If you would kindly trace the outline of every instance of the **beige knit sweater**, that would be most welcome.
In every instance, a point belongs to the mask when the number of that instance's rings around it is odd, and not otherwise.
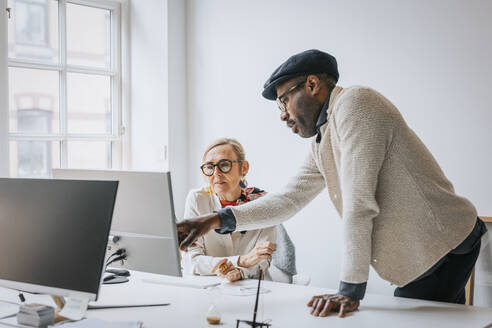
[[[277,224],[288,219],[298,212],[326,187],[330,197],[343,221],[343,240],[341,280],[350,283],[360,283],[368,281],[369,268],[371,264],[382,278],[398,286],[404,286],[422,274],[453,248],[460,244],[473,229],[477,214],[473,205],[467,200],[456,195],[452,186],[427,148],[407,125],[394,105],[380,94],[369,88],[355,86],[344,89],[337,87],[332,92],[329,104],[327,122],[321,128],[322,138],[320,143],[312,142],[312,151],[296,176],[292,178],[280,193],[272,193],[254,202],[231,208],[237,220],[237,230],[256,229]]]

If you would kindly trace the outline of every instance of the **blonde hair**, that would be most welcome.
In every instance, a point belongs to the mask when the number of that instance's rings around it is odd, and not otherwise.
[[[245,154],[243,146],[235,139],[229,138],[221,138],[212,142],[206,149],[203,155],[202,161],[204,160],[207,155],[209,151],[216,147],[224,145],[231,145],[237,157],[238,162],[239,161],[244,161],[245,159]]]

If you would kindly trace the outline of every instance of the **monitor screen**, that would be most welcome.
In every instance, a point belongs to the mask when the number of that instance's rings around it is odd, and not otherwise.
[[[15,179],[1,178],[0,183],[0,285],[7,287],[33,292],[49,293],[54,295],[67,296],[73,291],[90,294],[91,299],[96,298],[99,288],[118,183],[117,181],[87,181],[32,179]]]

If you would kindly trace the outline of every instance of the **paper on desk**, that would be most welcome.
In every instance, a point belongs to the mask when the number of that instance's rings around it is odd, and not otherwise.
[[[219,287],[223,295],[242,296],[256,295],[257,291],[257,286],[252,286],[254,285],[249,286],[239,285],[225,284],[223,284]],[[263,287],[260,287],[260,294],[270,293],[270,290]]]
[[[72,320],[80,320],[85,316],[89,302],[89,298],[85,297],[74,297],[72,296],[67,299],[65,304],[62,309],[59,313],[59,315]]]
[[[0,319],[8,317],[18,313],[19,309],[19,305],[14,303],[0,301]]]
[[[61,325],[49,326],[50,327],[74,328],[142,328],[144,324],[140,321],[131,321],[109,322],[97,319],[89,318],[75,322],[68,322]]]

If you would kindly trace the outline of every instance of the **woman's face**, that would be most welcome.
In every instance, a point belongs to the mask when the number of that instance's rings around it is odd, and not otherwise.
[[[205,176],[204,174],[205,179],[211,187],[214,192],[219,195],[228,194],[240,189],[239,183],[241,178],[246,172],[241,168],[241,164],[233,161],[232,168],[228,173],[222,173],[216,165],[213,176]],[[231,145],[222,145],[213,148],[208,152],[202,164],[209,163],[217,164],[221,160],[226,159],[234,161],[238,159]]]

